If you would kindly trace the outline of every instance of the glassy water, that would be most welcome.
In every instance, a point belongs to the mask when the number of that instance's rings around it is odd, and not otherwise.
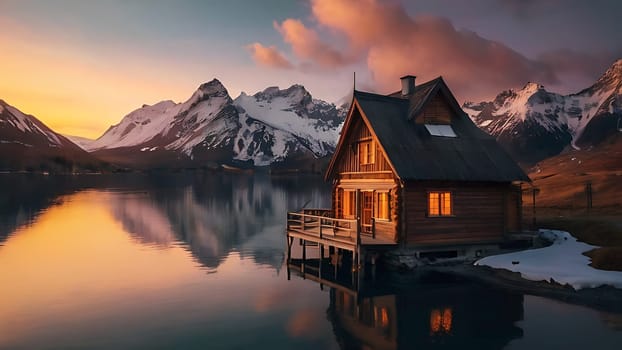
[[[194,349],[245,349],[249,348],[348,349],[446,348],[509,349],[563,348],[617,349],[622,343],[622,316],[550,300],[494,289],[468,281],[436,275],[391,275],[378,278],[385,288],[358,293],[345,288],[324,286],[288,273],[285,263],[285,211],[303,207],[329,207],[330,187],[319,179],[308,177],[275,179],[270,177],[199,173],[162,175],[128,175],[72,177],[0,176],[0,349],[59,349],[76,348],[99,349]]]

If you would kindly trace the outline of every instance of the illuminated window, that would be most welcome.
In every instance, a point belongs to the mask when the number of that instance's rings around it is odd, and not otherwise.
[[[374,207],[375,210],[374,215],[375,218],[380,219],[389,220],[389,192],[377,192],[375,196],[375,200]]]
[[[449,216],[453,215],[452,209],[453,205],[453,201],[452,197],[451,192],[428,192],[428,216]]]
[[[445,308],[441,309],[433,309],[430,314],[430,335],[435,335],[450,334],[452,327],[452,321],[453,317],[451,308]]]
[[[388,311],[386,307],[380,307],[376,306],[375,308],[374,306],[374,315],[375,323],[376,327],[383,328],[387,328],[389,325],[389,318]]]
[[[355,192],[353,191],[344,191],[343,194],[343,216],[345,217],[354,216],[355,214]]]
[[[372,164],[375,162],[375,158],[374,145],[373,141],[365,141],[359,143],[359,163],[362,165],[368,164]]]

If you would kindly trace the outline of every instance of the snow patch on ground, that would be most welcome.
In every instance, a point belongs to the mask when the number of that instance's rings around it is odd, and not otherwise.
[[[552,245],[548,247],[486,257],[475,262],[474,265],[505,269],[520,273],[523,278],[535,281],[548,280],[552,279],[561,284],[569,284],[576,289],[597,287],[603,285],[610,285],[622,289],[622,272],[599,270],[589,266],[590,258],[581,254],[597,247],[581,242],[567,232],[562,231],[541,229],[540,234],[543,238],[553,241]]]

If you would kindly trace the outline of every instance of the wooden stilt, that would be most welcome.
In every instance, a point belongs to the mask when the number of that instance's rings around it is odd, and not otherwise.
[[[352,254],[352,259],[351,276],[352,280],[351,282],[353,286],[356,286],[356,280],[358,265],[358,253],[355,251],[353,251]]]
[[[358,290],[362,289],[362,285],[365,278],[366,268],[366,252],[364,247],[360,246],[359,248],[358,261],[357,282],[357,286],[356,286]]]
[[[291,263],[291,249],[294,239],[293,237],[289,236],[287,236],[287,247],[288,245],[287,252],[287,262],[288,264]]]
[[[334,249],[335,253],[334,266],[334,277],[336,281],[338,274],[339,257],[339,253],[340,249],[339,248],[335,248],[337,249]]]
[[[305,273],[306,255],[306,240],[302,240],[302,259],[301,270],[303,274]]]
[[[318,273],[320,280],[322,277],[322,269],[324,252],[324,248],[323,244],[319,244],[319,254],[320,252],[319,261],[319,269]]]

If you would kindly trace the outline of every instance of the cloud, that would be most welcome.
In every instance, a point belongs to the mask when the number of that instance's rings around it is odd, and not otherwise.
[[[338,51],[321,41],[315,31],[306,27],[300,20],[292,19],[287,19],[280,24],[274,22],[275,29],[281,34],[285,42],[290,45],[294,54],[300,59],[313,61],[323,67],[330,68],[344,65],[348,62]]]
[[[259,43],[254,43],[247,46],[247,48],[251,53],[253,60],[258,64],[265,66],[273,67],[277,68],[290,69],[294,66],[277,50],[275,46],[266,47]]]
[[[601,74],[618,58],[622,56],[622,49],[617,52],[585,53],[576,51],[571,49],[558,49],[541,54],[538,58],[539,61],[555,69],[558,73],[584,75],[590,77],[597,76]]]
[[[486,98],[498,92],[500,88],[519,86],[529,80],[547,83],[557,83],[557,77],[549,66],[529,59],[501,43],[485,39],[473,32],[457,30],[448,19],[431,16],[423,16],[411,17],[398,1],[363,0],[364,4],[354,0],[312,0],[312,13],[318,23],[346,36],[349,40],[349,49],[355,52],[363,53],[369,70],[381,90],[390,91],[399,89],[399,77],[406,74],[414,74],[424,81],[442,75],[448,82],[459,99],[479,99]]]
[[[286,326],[288,334],[292,337],[299,338],[299,337],[306,338],[316,338],[321,337],[317,325],[322,323],[324,321],[323,314],[314,309],[308,308],[302,308],[290,317]]]
[[[347,36],[353,49],[360,50],[386,42],[397,42],[414,29],[412,20],[397,1],[391,0],[335,0],[311,0],[313,17],[321,24]]]
[[[492,0],[492,6],[496,5],[509,12],[516,17],[522,19],[529,19],[529,15],[534,11],[539,10],[539,6],[547,5],[551,3],[555,3],[555,0]]]
[[[577,67],[593,75],[595,70],[603,69],[602,65],[593,65],[598,60],[596,56],[575,54],[564,57],[564,52],[553,52],[538,58],[529,58],[500,42],[485,38],[472,31],[457,29],[448,19],[429,15],[411,16],[398,0],[310,0],[313,27],[306,26],[298,19],[289,19],[274,25],[297,58],[304,61],[297,69],[314,65],[330,71],[357,63],[364,63],[377,91],[386,92],[399,90],[399,77],[408,74],[416,75],[420,82],[443,76],[458,99],[478,101],[491,98],[504,89],[523,86],[527,81],[535,81],[545,85],[559,86],[559,75]],[[522,5],[513,0],[509,0],[502,5],[511,8],[521,5],[529,8],[533,5],[531,1]],[[336,41],[341,43],[339,52],[334,49]]]

